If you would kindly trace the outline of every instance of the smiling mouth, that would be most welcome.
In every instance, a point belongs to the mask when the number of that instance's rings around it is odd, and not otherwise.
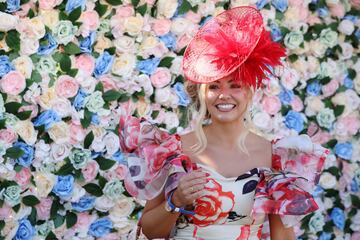
[[[216,104],[215,106],[219,111],[224,112],[228,112],[235,108],[237,106],[234,104]]]

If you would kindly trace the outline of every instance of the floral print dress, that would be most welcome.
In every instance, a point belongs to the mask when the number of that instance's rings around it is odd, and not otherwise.
[[[311,194],[322,170],[324,162],[330,151],[308,141],[308,137],[291,137],[287,139],[282,139],[273,143],[272,168],[259,167],[233,178],[226,178],[208,166],[192,163],[190,159],[182,153],[180,136],[168,134],[144,119],[140,119],[129,116],[121,116],[119,126],[120,146],[127,160],[129,172],[125,180],[125,187],[132,196],[147,200],[152,199],[160,194],[164,189],[166,198],[169,193],[175,189],[180,178],[187,172],[200,166],[210,174],[211,181],[206,184],[207,194],[197,199],[194,204],[194,215],[184,215],[179,218],[174,233],[174,239],[215,239],[221,240],[240,239],[251,240],[262,239],[266,234],[262,231],[267,214],[279,214],[284,225],[288,227],[296,225],[305,215],[319,209]]]

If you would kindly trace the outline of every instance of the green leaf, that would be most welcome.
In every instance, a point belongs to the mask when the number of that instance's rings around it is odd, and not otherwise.
[[[132,5],[135,7],[137,7],[138,3],[139,5],[140,0],[131,0]]]
[[[55,234],[54,234],[51,230],[45,239],[46,240],[58,240],[58,239]]]
[[[0,5],[0,10],[1,12],[5,12],[7,8],[7,6],[6,2],[1,2]]]
[[[175,57],[164,57],[160,62],[158,66],[161,67],[163,67],[170,68],[172,64],[172,62],[174,58]]]
[[[325,144],[325,147],[330,148],[334,148],[337,143],[337,140],[335,139],[333,139],[329,141]]]
[[[53,220],[55,228],[57,228],[61,226],[64,222],[65,221],[65,217],[58,214],[57,214],[54,220]]]
[[[337,105],[334,109],[334,113],[335,117],[337,117],[341,115],[344,111],[345,107],[344,105]]]
[[[52,54],[52,58],[57,62],[60,62],[63,56],[64,55],[58,52],[54,52],[56,53]]]
[[[126,94],[125,94],[121,95],[121,97],[117,100],[120,102],[127,102],[130,98],[131,97]]]
[[[100,169],[104,171],[110,169],[116,162],[116,161],[104,158],[105,157],[99,157],[95,159],[98,163],[100,168]]]
[[[14,206],[11,208],[17,213],[19,211],[21,204],[18,204]]]
[[[20,158],[24,153],[24,152],[21,148],[17,147],[11,147],[7,149],[6,152],[5,156],[10,158],[15,159]]]
[[[54,219],[55,218],[57,213],[60,208],[61,205],[60,204],[58,200],[56,199],[55,199],[52,204],[50,211],[50,219]]]
[[[6,128],[6,120],[5,119],[1,119],[0,122],[0,129],[2,129]]]
[[[106,12],[107,10],[107,5],[103,5],[101,4],[97,1],[95,5],[95,9],[94,7],[95,11],[99,14],[99,17],[103,16]]]
[[[189,11],[192,7],[190,3],[187,0],[183,0],[182,4],[181,5],[178,9],[178,14],[180,15],[184,14]]]
[[[32,207],[31,213],[28,217],[28,219],[33,226],[36,225],[36,221],[37,211],[35,207]]]
[[[360,199],[359,197],[355,195],[351,195],[351,198],[352,204],[355,208],[360,209]]]
[[[24,120],[28,119],[31,115],[32,111],[23,111],[21,112],[17,112],[19,113],[15,114],[20,120]]]
[[[115,101],[120,98],[122,94],[118,91],[114,90],[110,90],[106,91],[103,95],[103,97],[104,101],[108,102],[113,101]]]
[[[68,162],[62,166],[56,173],[58,175],[67,175],[72,173],[74,169],[73,165],[69,162]]]
[[[40,74],[37,70],[33,70],[31,75],[31,79],[33,82],[38,83],[42,81],[42,78]]]
[[[122,1],[120,0],[106,0],[106,3],[107,1],[110,5],[117,6],[122,4]]]
[[[34,206],[38,204],[39,203],[40,203],[39,199],[32,195],[28,195],[28,196],[23,197],[22,200],[23,203],[28,206]]]
[[[102,82],[98,82],[95,88],[95,91],[99,91],[103,92],[104,90],[104,88]]]
[[[6,112],[14,114],[16,114],[21,106],[22,106],[22,104],[17,102],[8,102],[10,103],[6,103],[5,106]]]
[[[352,80],[355,79],[356,75],[356,71],[355,70],[350,68],[349,70],[348,68],[348,77],[352,79]]]
[[[5,35],[5,33],[4,32],[0,32],[0,41],[4,39]]]
[[[60,62],[60,67],[62,71],[67,72],[71,69],[71,60],[69,56],[64,54],[63,54],[61,59]]]
[[[91,121],[92,114],[89,110],[85,109],[84,112],[84,118],[80,120],[81,124],[83,128],[87,128],[90,125]]]
[[[68,212],[66,215],[66,226],[68,229],[75,225],[77,221],[77,216],[76,214],[72,212]]]
[[[70,55],[75,55],[81,53],[81,51],[79,47],[80,46],[78,46],[75,44],[71,42],[65,46],[64,49],[65,53],[66,53]]]
[[[146,3],[136,8],[136,11],[142,15],[143,16],[144,16],[147,10],[147,4]]]
[[[82,11],[82,9],[80,5],[79,7],[78,7],[71,12],[68,17],[68,21],[69,19],[72,23],[76,22],[77,18],[78,20],[81,15]]]
[[[288,59],[293,63],[294,62],[298,59],[298,55],[294,54],[293,54],[289,56],[288,55]]]
[[[97,197],[99,197],[103,195],[102,189],[97,185],[93,183],[89,183],[83,186],[83,187],[88,193],[93,195]]]
[[[68,71],[68,75],[72,77],[75,77],[77,75],[78,71],[78,69],[71,69]]]
[[[92,131],[90,131],[86,136],[84,140],[84,148],[89,148],[92,143],[94,139],[94,135]]]
[[[0,232],[5,226],[5,221],[4,220],[0,220]]]
[[[329,77],[324,77],[326,78],[322,78],[320,81],[321,84],[324,85],[325,85],[331,81],[331,78]]]
[[[11,30],[9,31],[8,31],[6,36],[5,41],[9,48],[10,48],[16,51],[17,53],[20,49],[20,34],[15,30]]]
[[[99,185],[102,189],[103,189],[108,181],[107,182],[106,178],[102,177],[99,173],[96,178],[98,179]]]
[[[17,173],[21,171],[23,167],[24,166],[18,165],[17,164],[14,168],[15,172],[17,172]]]

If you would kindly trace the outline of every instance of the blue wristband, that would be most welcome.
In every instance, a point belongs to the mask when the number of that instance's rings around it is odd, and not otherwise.
[[[183,208],[176,207],[171,201],[171,199],[174,193],[174,191],[172,191],[169,195],[167,199],[167,203],[170,208],[173,212],[179,212],[183,214],[186,214],[195,215],[195,212],[187,210],[186,210]]]

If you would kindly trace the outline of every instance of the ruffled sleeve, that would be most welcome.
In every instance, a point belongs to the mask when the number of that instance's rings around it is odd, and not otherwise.
[[[190,170],[192,166],[188,157],[181,153],[181,143],[180,136],[176,134],[172,135],[160,129],[146,120],[130,116],[121,116],[119,123],[119,130],[120,148],[127,161],[128,173],[124,180],[126,190],[134,197],[144,200],[149,200],[154,198],[159,195],[164,188],[166,195],[177,186],[177,180],[181,175],[185,173],[185,169]]]
[[[325,160],[330,151],[317,144],[313,144],[307,135],[302,135],[298,136],[284,138],[273,143],[272,165],[272,169],[263,169],[261,177],[256,190],[254,205],[253,210],[253,214],[279,214],[283,223],[286,227],[294,226],[306,215],[318,209],[317,205],[311,194],[317,183]]]

